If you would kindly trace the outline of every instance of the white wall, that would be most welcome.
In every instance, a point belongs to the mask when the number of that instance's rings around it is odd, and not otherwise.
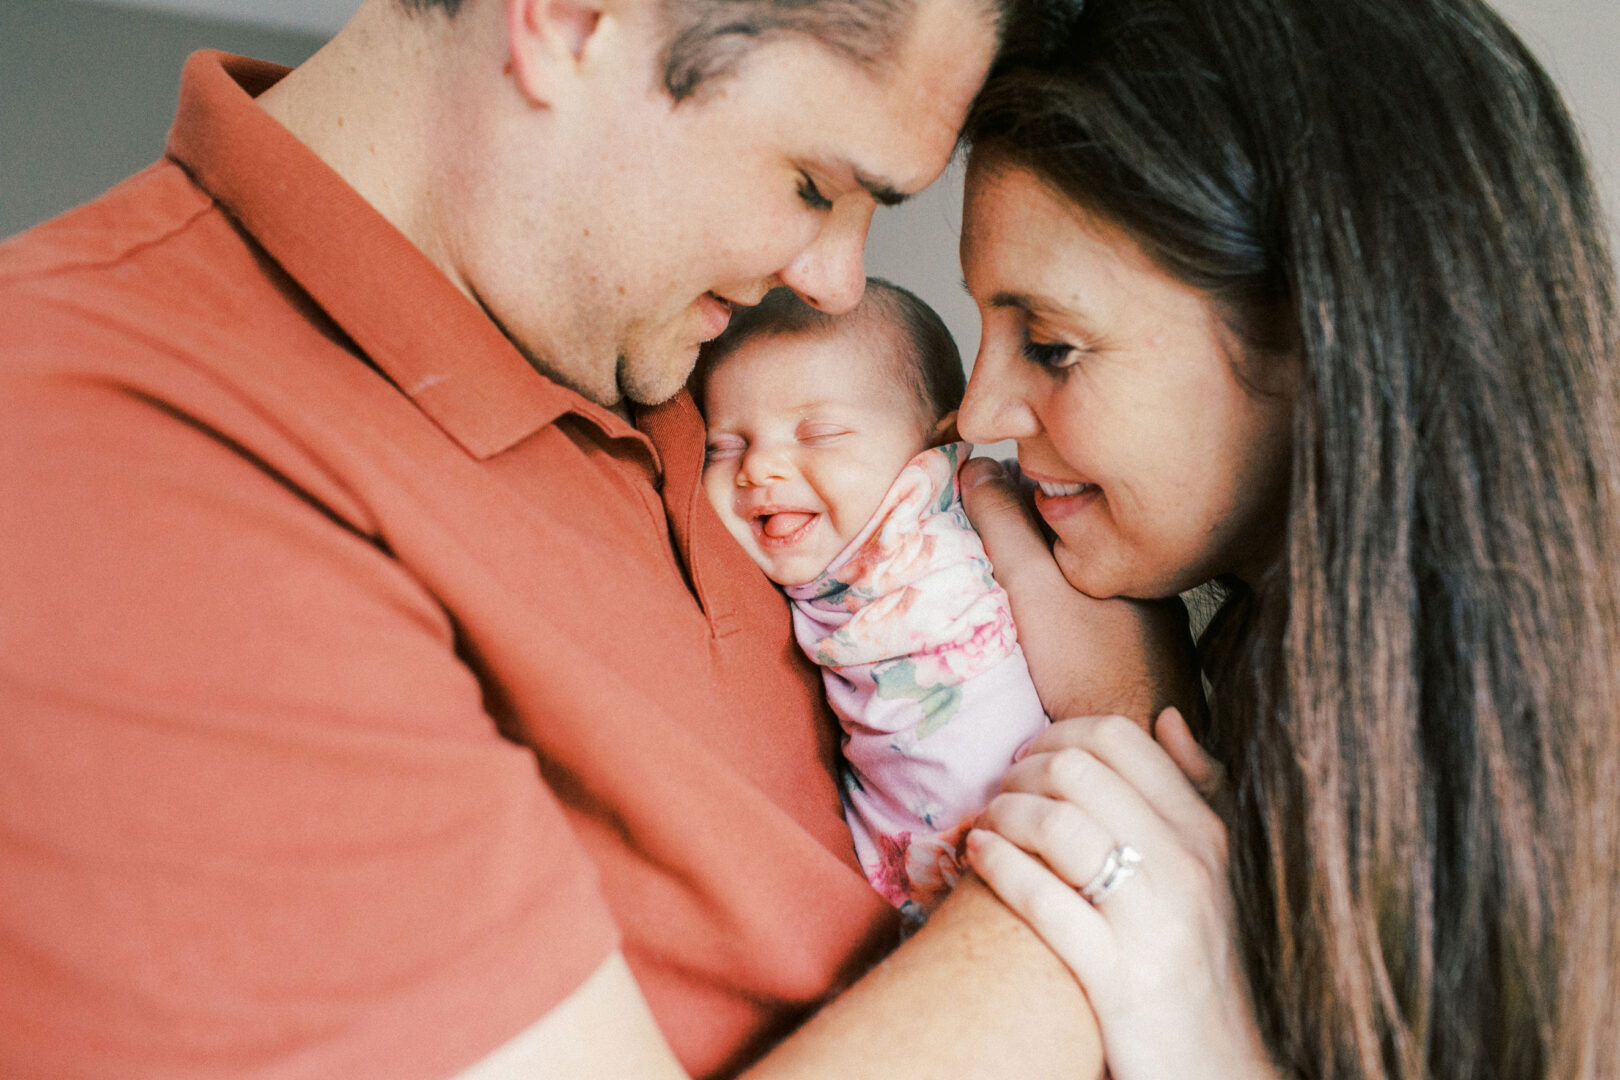
[[[103,0],[93,5],[56,0],[0,0],[0,161],[0,236],[83,199],[158,155],[171,110],[179,57],[193,47],[224,47],[294,62],[349,17],[359,0]],[[1585,133],[1613,217],[1620,212],[1620,0],[1497,0],[1498,9],[1517,27],[1558,80]],[[970,359],[977,342],[977,317],[961,288],[954,244],[959,217],[960,173],[953,169],[941,183],[900,209],[879,211],[869,247],[869,271],[909,286],[939,309]]]
[[[328,36],[341,27],[358,6],[358,0],[97,0],[108,5],[149,9],[195,17],[214,18],[262,26]]]
[[[0,0],[0,238],[91,198],[159,157],[174,113],[181,65],[190,51],[209,46],[288,64],[300,63],[324,41],[322,36],[271,29],[249,23],[183,16],[123,6],[44,0]]]

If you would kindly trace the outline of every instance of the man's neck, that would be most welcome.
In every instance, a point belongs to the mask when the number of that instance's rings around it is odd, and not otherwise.
[[[445,59],[454,53],[448,17],[436,12],[410,14],[393,0],[367,0],[353,19],[318,52],[259,98],[259,105],[309,147],[434,262],[449,271],[444,235],[436,221],[430,197],[433,168],[432,137],[447,99],[440,91]]]

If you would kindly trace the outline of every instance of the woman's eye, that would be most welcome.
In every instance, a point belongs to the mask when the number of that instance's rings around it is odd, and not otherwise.
[[[1071,345],[1060,342],[1049,343],[1032,341],[1026,338],[1022,346],[1022,353],[1028,361],[1044,368],[1062,370],[1070,367],[1079,360],[1079,351]]]
[[[823,195],[811,177],[801,170],[798,192],[800,198],[808,207],[820,211],[832,209],[832,202]]]

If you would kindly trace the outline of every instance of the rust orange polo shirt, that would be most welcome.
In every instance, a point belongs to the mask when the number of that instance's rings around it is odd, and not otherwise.
[[[442,1078],[478,1060],[543,1015],[619,946],[683,1062],[698,1076],[735,1071],[893,940],[893,914],[857,873],[838,805],[833,732],[779,596],[729,538],[701,495],[702,422],[685,394],[629,424],[540,376],[463,295],[331,170],[252,102],[282,70],[213,53],[189,61],[167,158],[91,204],[0,245],[0,1076]]]

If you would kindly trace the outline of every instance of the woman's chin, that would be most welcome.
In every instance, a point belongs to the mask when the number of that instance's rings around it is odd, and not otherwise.
[[[1137,569],[1100,559],[1081,556],[1065,546],[1060,537],[1053,546],[1053,553],[1063,576],[1071,587],[1089,597],[1100,600],[1127,599],[1146,601],[1169,599],[1201,583],[1205,579],[1197,575],[1169,575],[1146,568]],[[1184,585],[1182,577],[1189,579]]]
[[[1088,559],[1073,552],[1060,537],[1053,543],[1053,555],[1064,578],[1073,589],[1095,599],[1111,599],[1121,595],[1113,575],[1105,572],[1096,560]]]

